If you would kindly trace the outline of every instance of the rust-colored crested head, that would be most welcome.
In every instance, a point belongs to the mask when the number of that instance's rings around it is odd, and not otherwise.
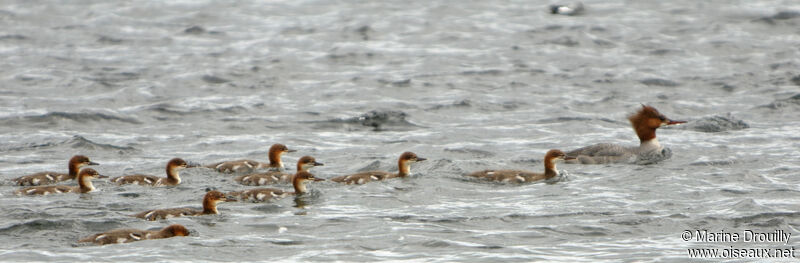
[[[87,165],[98,165],[98,163],[93,162],[87,157],[83,155],[76,155],[71,158],[70,159],[68,163],[69,175],[72,177],[77,178],[79,171],[80,167]]]
[[[204,201],[211,201],[216,202],[223,201],[236,201],[235,199],[228,197],[224,194],[221,192],[214,190],[207,192],[204,197]]]
[[[178,224],[174,224],[166,227],[161,231],[166,233],[169,236],[189,236],[189,230],[182,225]]]
[[[560,158],[562,159],[566,157],[566,155],[560,150],[556,149],[552,149],[548,151],[545,156],[545,159],[556,159]]]
[[[82,193],[86,193],[94,190],[95,189],[91,182],[91,179],[101,178],[105,178],[109,177],[100,174],[93,169],[89,168],[85,168],[80,171],[77,177],[79,186],[79,191]]]
[[[95,170],[91,168],[84,168],[86,169],[82,169],[79,174],[79,178],[85,178],[83,177],[94,178],[106,178],[108,177],[100,174]]]
[[[400,156],[399,161],[402,162],[417,162],[427,160],[426,158],[422,158],[417,156],[415,153],[411,152],[405,152]]]
[[[300,171],[295,174],[293,181],[298,183],[302,183],[304,181],[324,181],[324,179],[315,177],[314,175],[306,171]]]
[[[567,160],[576,159],[575,157],[569,156],[568,156],[560,150],[556,149],[550,149],[545,155],[545,164],[553,162],[559,160]]]
[[[544,160],[545,174],[548,175],[553,176],[555,172],[556,161],[560,160],[575,159],[574,157],[568,156],[560,150],[556,149],[550,149],[545,155]]]
[[[269,152],[271,154],[281,154],[285,152],[295,152],[295,150],[290,150],[289,148],[282,144],[274,144],[270,147]]]
[[[303,156],[298,160],[297,167],[297,171],[303,171],[315,166],[322,166],[325,164],[317,162],[316,162],[315,158],[310,156]]]
[[[273,144],[270,148],[268,154],[268,158],[270,162],[270,167],[281,168],[283,167],[281,160],[281,155],[286,152],[293,152],[296,150],[291,150],[284,145],[282,144]]]
[[[423,161],[427,160],[425,159],[427,158],[422,158],[417,156],[415,153],[411,152],[404,152],[404,153],[400,155],[400,157],[398,161],[398,166],[399,170],[398,174],[402,177],[404,177],[410,174],[410,164],[413,163]]]
[[[226,196],[225,194],[216,190],[211,191],[207,192],[203,199],[203,214],[219,214],[215,205],[219,202],[226,202],[237,201],[235,198]]]
[[[292,183],[295,190],[294,194],[302,194],[308,192],[308,191],[305,185],[308,182],[324,181],[325,179],[317,178],[312,174],[306,171],[298,171],[294,176]]]
[[[656,109],[650,106],[642,105],[642,108],[634,114],[628,118],[631,123],[634,127],[640,127],[642,126],[655,129],[661,126],[662,122],[668,119]]]
[[[185,168],[188,166],[187,162],[180,158],[172,158],[167,164],[167,169],[181,167],[181,168]]]
[[[317,162],[316,162],[315,158],[310,156],[304,156],[298,160],[298,163],[301,163],[307,165],[319,166],[323,166],[325,164]]]
[[[662,126],[681,124],[686,122],[684,121],[679,121],[671,120],[654,108],[654,107],[646,105],[642,105],[642,108],[628,118],[632,126],[636,132],[641,142],[648,141],[656,138],[655,130]]]
[[[85,165],[98,165],[98,163],[92,162],[87,156],[81,155],[74,155],[69,161],[70,164]]]

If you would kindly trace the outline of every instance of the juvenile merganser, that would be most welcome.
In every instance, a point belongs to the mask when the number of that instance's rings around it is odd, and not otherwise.
[[[628,118],[640,141],[639,147],[626,147],[618,145],[606,143],[597,144],[577,149],[566,153],[569,156],[576,157],[576,160],[567,163],[595,164],[628,162],[649,163],[671,158],[671,151],[667,148],[662,147],[659,143],[656,137],[656,129],[665,126],[686,123],[686,121],[680,121],[672,120],[660,113],[654,108],[643,104],[639,111]]]
[[[117,229],[97,234],[78,240],[78,242],[92,242],[96,244],[101,245],[120,243],[128,243],[143,240],[168,238],[178,236],[189,236],[189,231],[182,225],[178,224],[174,224],[157,231],[133,229]]]
[[[468,174],[468,176],[495,181],[517,183],[525,183],[554,178],[558,175],[558,171],[556,169],[556,162],[560,160],[567,160],[574,159],[574,157],[568,157],[561,151],[556,149],[552,149],[545,154],[544,161],[544,173],[539,173],[520,170],[487,170],[479,171]]]
[[[234,178],[238,182],[245,185],[253,185],[255,186],[272,184],[288,182],[292,182],[292,178],[293,174],[285,173],[277,171],[268,171],[270,172],[251,174],[245,175]],[[297,163],[297,171],[307,171],[311,168],[317,166],[323,166],[323,163],[316,162],[314,157],[309,156],[302,156]]]
[[[294,192],[287,192],[280,189],[270,188],[260,188],[241,191],[236,191],[228,193],[232,196],[236,196],[243,200],[251,199],[255,202],[262,201],[268,201],[274,198],[282,198],[291,195],[299,195],[308,192],[305,184],[309,182],[323,181],[325,179],[317,178],[312,174],[306,171],[298,171],[293,178],[293,182]]]
[[[203,199],[203,209],[199,210],[191,208],[180,208],[158,209],[145,211],[134,215],[136,217],[151,221],[154,221],[160,219],[164,219],[183,216],[195,216],[213,214],[218,214],[217,203],[222,202],[236,201],[236,199],[227,196],[221,192],[215,190],[207,192]]]
[[[21,195],[45,195],[57,193],[68,193],[72,192],[81,193],[86,193],[95,190],[91,180],[98,178],[107,178],[107,176],[101,175],[93,169],[89,168],[85,168],[78,173],[78,180],[79,186],[68,186],[64,185],[48,186],[35,186],[22,189],[15,191],[16,194]]]
[[[24,186],[28,185],[31,186],[51,184],[62,181],[72,180],[76,178],[81,167],[87,165],[98,165],[98,163],[92,162],[88,157],[81,155],[75,155],[69,160],[68,165],[69,173],[67,174],[55,172],[41,172],[12,179],[17,185]]]
[[[119,184],[134,184],[156,186],[172,186],[180,184],[181,180],[179,174],[180,171],[188,167],[187,163],[182,158],[173,158],[166,164],[166,171],[167,177],[161,178],[154,176],[137,174],[111,178],[111,182]]]
[[[422,158],[411,152],[404,152],[400,157],[398,161],[398,173],[392,173],[384,171],[374,171],[362,172],[350,175],[334,177],[331,181],[349,184],[362,184],[373,181],[378,181],[398,177],[407,177],[410,173],[410,167],[411,163],[419,162],[427,159]]]
[[[297,150],[291,150],[282,144],[273,144],[270,148],[268,153],[269,163],[263,163],[251,160],[240,160],[219,162],[205,166],[223,173],[248,173],[253,172],[258,169],[266,169],[282,171],[285,168],[281,160],[281,154],[289,152],[294,152]]]

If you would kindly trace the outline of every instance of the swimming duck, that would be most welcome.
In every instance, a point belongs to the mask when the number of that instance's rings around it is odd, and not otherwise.
[[[668,148],[662,147],[656,137],[656,129],[666,126],[686,123],[686,121],[671,120],[659,112],[653,107],[642,104],[642,108],[633,115],[629,116],[629,120],[639,139],[640,143],[638,147],[629,147],[606,143],[597,144],[577,149],[566,153],[567,155],[576,157],[576,159],[566,163],[570,163],[593,164],[634,162],[639,163],[650,163],[671,158],[671,152]]]
[[[95,190],[95,188],[90,180],[100,178],[107,178],[107,176],[101,175],[98,172],[91,168],[85,168],[78,173],[78,180],[79,186],[68,186],[64,185],[48,186],[35,186],[22,189],[15,191],[15,194],[20,195],[44,195],[60,193],[69,193],[73,192],[78,193],[87,193]]]
[[[294,152],[297,150],[291,150],[282,144],[275,144],[270,147],[268,154],[269,163],[263,163],[251,160],[243,160],[227,161],[206,165],[207,168],[211,168],[223,173],[250,173],[260,169],[267,169],[280,171],[284,169],[284,166],[281,160],[281,154],[289,152]]]
[[[221,192],[214,190],[206,193],[203,199],[203,209],[199,210],[192,208],[180,208],[158,209],[145,211],[134,215],[134,217],[141,218],[146,220],[153,221],[160,219],[164,219],[183,216],[195,216],[213,214],[218,214],[217,203],[224,202],[236,201],[236,199],[227,196]]]
[[[292,182],[293,174],[276,171],[269,171],[269,172],[250,174],[237,177],[234,179],[238,182],[245,185],[252,185],[256,186],[288,182]],[[323,163],[316,162],[315,158],[308,156],[302,156],[297,163],[297,171],[307,171],[311,168],[317,166],[323,166]]]
[[[377,181],[399,177],[407,177],[410,173],[410,164],[426,160],[425,158],[422,158],[411,152],[404,152],[398,160],[398,173],[392,173],[384,171],[371,171],[342,176],[335,177],[331,179],[331,181],[349,184],[362,184],[373,181]]]
[[[79,240],[78,242],[90,242],[101,245],[120,243],[126,243],[144,240],[168,238],[178,236],[189,236],[189,231],[182,225],[178,224],[174,224],[157,231],[133,229],[128,228],[120,229],[116,229],[109,231],[92,235]]]
[[[237,191],[228,193],[232,196],[236,196],[243,200],[251,199],[255,202],[260,201],[268,201],[273,199],[277,199],[285,197],[289,195],[299,195],[308,192],[305,184],[309,182],[323,181],[325,179],[317,178],[312,174],[306,171],[298,171],[293,177],[293,182],[294,192],[287,192],[280,189],[270,188],[259,188],[242,191]]]
[[[468,174],[468,176],[495,181],[517,183],[524,183],[550,179],[555,177],[559,174],[556,168],[556,162],[560,160],[567,160],[574,159],[574,157],[568,157],[561,151],[556,149],[552,149],[545,154],[544,161],[544,173],[540,173],[521,170],[487,170],[479,171]]]
[[[76,178],[81,167],[88,165],[98,165],[98,163],[92,161],[87,157],[83,155],[75,155],[68,161],[68,173],[50,172],[40,172],[12,179],[18,186],[31,186],[51,184],[63,181],[71,180]]]
[[[166,164],[166,171],[167,177],[161,178],[154,176],[137,174],[111,178],[111,182],[119,184],[132,184],[156,186],[172,186],[180,184],[181,180],[179,174],[180,171],[188,167],[187,163],[182,158],[173,158]]]

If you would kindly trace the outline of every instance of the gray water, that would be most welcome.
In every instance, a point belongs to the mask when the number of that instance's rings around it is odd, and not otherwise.
[[[688,261],[687,248],[789,248],[797,245],[798,236],[787,243],[731,243],[682,241],[681,232],[707,229],[711,232],[784,231],[800,236],[799,174],[800,130],[800,4],[796,1],[678,1],[586,1],[584,16],[550,16],[547,1],[167,1],[136,2],[104,1],[0,1],[0,188],[0,260],[7,261],[527,261]],[[8,179],[43,170],[66,171],[66,160],[81,153],[102,164],[94,168],[109,177],[142,172],[162,176],[165,163],[174,156],[199,163],[245,158],[265,161],[268,146],[280,142],[299,151],[283,156],[290,168],[302,155],[310,155],[326,165],[312,170],[318,177],[329,178],[368,168],[393,169],[400,152],[411,151],[430,160],[412,166],[413,178],[350,186],[326,182],[311,184],[312,194],[270,203],[221,203],[219,215],[146,222],[128,215],[154,208],[197,206],[208,188],[226,191],[245,189],[229,176],[197,167],[182,172],[183,184],[172,188],[151,188],[95,182],[96,193],[17,197]],[[569,150],[600,142],[636,145],[638,141],[625,118],[643,103],[653,105],[670,118],[688,120],[688,125],[659,129],[659,140],[673,151],[673,158],[653,165],[558,165],[568,178],[555,184],[502,185],[463,179],[463,173],[490,168],[542,169],[541,158],[548,149]],[[194,236],[99,247],[75,243],[79,238],[118,227],[157,229],[177,222],[196,232]]]

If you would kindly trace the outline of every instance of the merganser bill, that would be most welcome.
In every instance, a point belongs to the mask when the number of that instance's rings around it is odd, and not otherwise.
[[[236,199],[227,196],[221,192],[215,190],[207,192],[203,199],[203,209],[199,210],[192,208],[179,208],[159,209],[149,210],[133,215],[134,217],[141,218],[146,220],[153,221],[160,219],[164,219],[183,216],[196,216],[214,214],[219,214],[217,207],[217,203],[224,202],[236,201]]]
[[[292,182],[293,174],[276,171],[267,171],[269,172],[251,174],[240,176],[235,178],[236,181],[242,184],[247,185],[259,186],[260,185],[267,185],[271,184]],[[307,171],[311,168],[317,166],[323,166],[323,163],[316,162],[315,158],[308,156],[302,156],[297,163],[297,171]]]
[[[259,169],[267,169],[280,171],[284,169],[284,166],[281,160],[281,154],[289,152],[294,152],[297,150],[291,150],[282,144],[275,144],[270,147],[268,154],[269,163],[263,163],[251,160],[240,160],[220,162],[204,166],[219,171],[217,172],[228,173],[251,173]]]
[[[399,177],[404,178],[410,174],[410,165],[413,163],[420,162],[427,159],[422,158],[411,152],[404,152],[398,160],[398,173],[392,173],[384,171],[371,171],[358,173],[350,175],[334,177],[331,181],[349,184],[362,184],[373,181],[379,181],[387,179]]]
[[[79,240],[77,242],[91,242],[98,245],[114,244],[119,243],[126,243],[144,240],[168,238],[178,236],[188,236],[190,231],[182,225],[178,224],[174,224],[157,231],[133,229],[128,228],[122,229],[116,229],[105,232],[92,235]]]
[[[555,177],[559,174],[556,168],[556,162],[560,160],[567,160],[574,159],[574,157],[568,157],[561,151],[556,149],[552,149],[545,154],[544,161],[544,173],[539,173],[521,170],[486,170],[474,172],[467,175],[468,176],[494,181],[516,183],[526,183],[550,179]]]
[[[262,202],[285,197],[289,195],[300,195],[308,192],[305,183],[312,182],[323,181],[325,179],[317,178],[312,174],[306,171],[301,171],[294,174],[293,181],[294,192],[287,192],[280,189],[270,188],[261,188],[239,191],[230,192],[229,195],[238,197],[242,200],[246,200],[251,199],[255,202]]]
[[[75,155],[68,161],[68,169],[69,173],[49,172],[41,172],[12,179],[18,186],[31,186],[51,184],[63,181],[71,180],[76,178],[81,167],[88,165],[99,165],[99,164],[91,161],[88,157],[81,155]]]
[[[22,189],[15,191],[15,194],[22,195],[44,195],[60,193],[69,193],[73,192],[78,193],[87,193],[95,190],[95,188],[90,180],[100,178],[107,178],[107,176],[102,175],[93,169],[89,168],[85,168],[78,173],[78,180],[79,186],[68,186],[64,185],[48,186],[35,186]]]
[[[643,105],[640,110],[628,118],[640,141],[639,147],[628,147],[606,143],[597,144],[577,149],[566,153],[569,156],[576,157],[576,160],[567,163],[593,164],[614,163],[651,163],[667,159],[671,157],[671,150],[660,145],[656,137],[656,129],[670,125],[675,125],[686,123],[686,121],[671,120],[650,106]]]
[[[180,171],[188,167],[187,162],[180,158],[173,158],[166,164],[166,171],[167,177],[161,178],[154,176],[137,174],[111,178],[111,181],[120,185],[125,184],[132,184],[156,186],[172,186],[180,184],[181,180],[179,174]]]

